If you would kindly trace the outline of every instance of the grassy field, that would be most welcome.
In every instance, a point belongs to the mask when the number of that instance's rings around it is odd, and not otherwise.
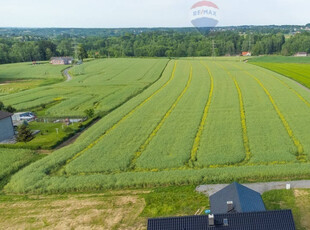
[[[275,190],[267,192],[263,194],[263,198],[265,205],[267,209],[272,210],[291,209],[293,213],[296,226],[297,230],[305,230],[310,228],[310,223],[309,219],[310,215],[310,210],[309,206],[310,200],[310,189],[296,189],[294,190]]]
[[[72,81],[35,88],[17,93],[2,96],[1,99],[4,103],[12,105],[19,110],[25,110],[30,108],[34,108],[54,103],[56,99],[59,103],[53,105],[46,110],[44,116],[56,117],[75,116],[84,116],[85,109],[94,109],[96,113],[100,113],[104,114],[114,109],[141,92],[148,87],[158,79],[168,61],[167,59],[108,59],[104,60],[98,60],[87,62],[82,65],[74,67],[70,72],[73,76]],[[4,72],[0,77],[4,79],[14,79],[11,74]],[[32,66],[23,64],[25,68],[31,69],[36,68],[43,68],[45,65]],[[46,69],[57,69],[54,66],[47,64]],[[60,69],[65,67],[58,67],[58,74],[60,74]],[[41,72],[41,76],[45,76]]]
[[[34,131],[38,130],[41,132],[34,136],[34,137],[31,141],[27,142],[19,142],[15,144],[0,144],[0,148],[9,148],[30,149],[36,150],[41,149],[52,149],[56,146],[76,133],[80,128],[78,123],[73,123],[68,126],[61,123],[50,123],[36,122],[32,122],[28,124],[30,129]],[[58,134],[56,130],[56,129],[58,129]]]
[[[301,57],[283,56],[260,56],[262,57],[257,57],[251,58],[250,57],[249,62],[257,63],[255,62],[261,63],[259,62],[272,63],[310,63],[310,57]]]
[[[146,89],[124,103],[87,130],[71,145],[56,151],[49,156],[35,163],[16,174],[5,188],[5,192],[51,193],[75,191],[90,191],[113,188],[140,187],[159,185],[174,185],[239,181],[268,180],[286,178],[309,178],[310,133],[310,95],[309,91],[288,78],[257,66],[240,62],[239,58],[234,59],[230,58],[197,58],[191,59],[170,60],[159,80],[157,79],[167,60],[157,59],[137,59],[101,60],[90,62],[75,73],[75,81],[68,83],[71,88],[80,81],[92,86],[99,81],[95,76],[101,76],[106,84],[111,81],[130,83],[145,77],[155,82]],[[63,104],[59,103],[46,110],[53,109]],[[123,71],[116,75],[116,69]],[[97,73],[101,64],[101,72]]]
[[[0,189],[2,189],[4,185],[8,182],[8,177],[12,174],[16,172],[21,168],[30,163],[40,158],[40,157],[34,154],[31,150],[15,149],[4,149],[0,148]]]
[[[68,229],[82,228],[101,229],[146,229],[147,218],[152,217],[178,215],[194,215],[197,211],[202,212],[209,207],[209,201],[204,195],[196,193],[194,186],[183,186],[181,187],[176,187],[149,189],[111,191],[95,194],[65,194],[61,195],[37,196],[33,195],[23,196],[12,195],[6,196],[0,195],[0,216],[1,228],[9,229]]]
[[[289,63],[272,63],[258,62],[254,62],[255,65],[265,68],[274,72],[277,73],[281,74],[290,78],[298,82],[308,88],[310,88],[310,76],[309,78],[310,70],[310,66],[309,64]]]
[[[64,66],[57,66],[51,65],[45,62],[40,63],[42,64],[33,65],[30,63],[26,63],[10,64],[0,65],[0,96],[4,96],[6,95],[15,93],[46,85],[54,84],[60,82],[64,80],[64,78],[61,73],[63,69],[68,68]]]

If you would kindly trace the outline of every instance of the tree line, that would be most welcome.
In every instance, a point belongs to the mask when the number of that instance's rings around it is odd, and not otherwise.
[[[80,59],[91,57],[97,58],[102,57],[179,57],[212,56],[238,55],[244,51],[251,51],[253,55],[275,54],[292,55],[297,52],[306,52],[310,53],[310,32],[304,32],[292,35],[286,35],[280,32],[274,33],[262,33],[258,32],[247,33],[232,31],[216,31],[204,34],[194,31],[178,31],[151,31],[138,34],[128,32],[118,36],[109,36],[105,37],[97,36],[82,36],[73,38],[67,35],[63,35],[55,37],[51,37],[29,36],[25,35],[17,37],[13,36],[0,36],[0,64],[11,63],[48,60],[54,56],[73,56]]]

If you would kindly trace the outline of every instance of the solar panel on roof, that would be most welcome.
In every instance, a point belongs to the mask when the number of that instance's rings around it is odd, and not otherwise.
[[[210,230],[214,229],[237,230],[291,230],[295,230],[295,226],[291,210],[281,210],[279,211],[252,212],[250,213],[238,213],[222,214],[214,215],[215,221],[215,226],[209,226],[208,221],[208,216],[198,216],[176,217],[170,218],[148,219],[148,230]],[[226,222],[225,220],[226,218],[228,226],[224,226]]]

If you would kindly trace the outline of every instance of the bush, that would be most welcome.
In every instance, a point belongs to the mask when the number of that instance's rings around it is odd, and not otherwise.
[[[92,118],[93,118],[95,114],[94,109],[88,109],[83,112],[85,113],[87,117]]]
[[[31,141],[33,139],[33,135],[31,131],[27,125],[25,124],[23,124],[19,127],[18,132],[17,141],[20,142],[26,142],[24,143]]]

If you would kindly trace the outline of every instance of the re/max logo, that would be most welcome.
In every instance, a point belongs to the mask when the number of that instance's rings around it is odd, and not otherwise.
[[[193,12],[193,16],[203,15],[207,15],[216,16],[216,11],[206,9],[204,10],[197,10]]]

